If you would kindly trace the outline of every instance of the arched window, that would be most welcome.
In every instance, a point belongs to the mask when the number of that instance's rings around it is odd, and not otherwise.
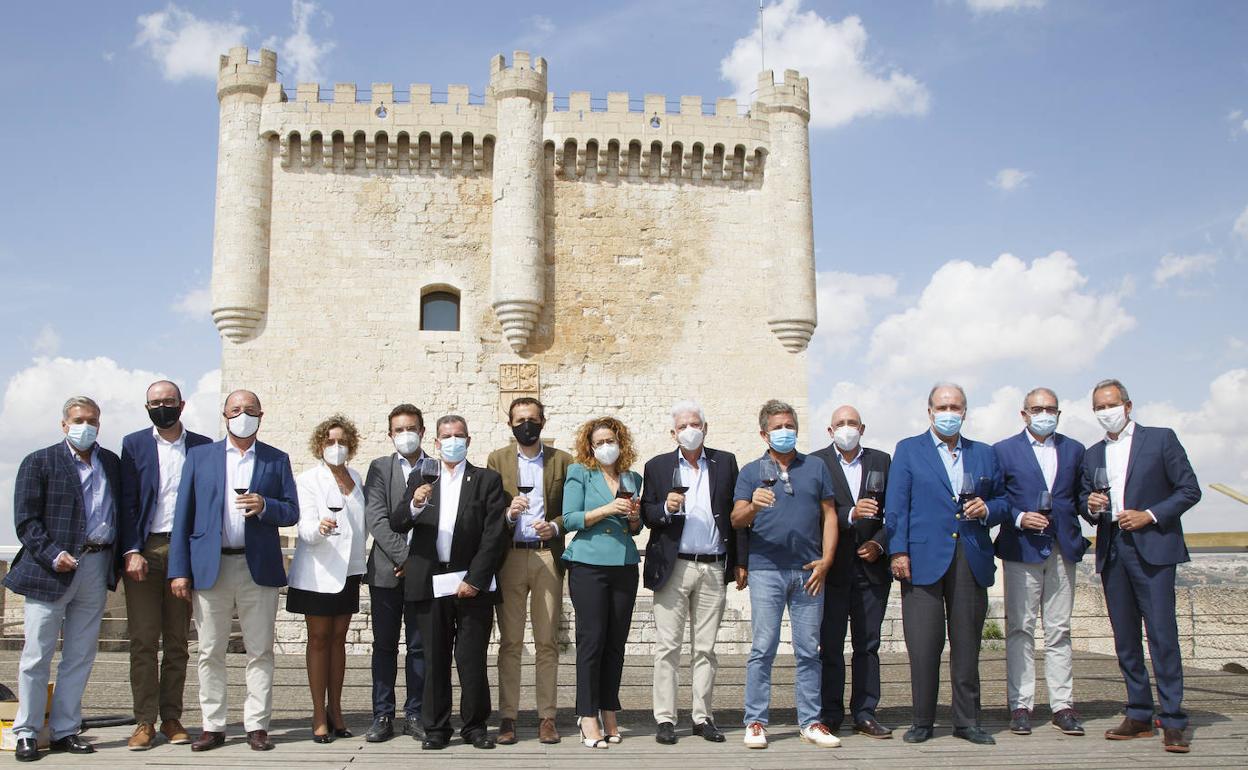
[[[423,294],[421,300],[421,320],[420,329],[426,331],[459,331],[460,327],[459,309],[460,305],[460,298],[458,294],[450,291],[442,290],[434,290]]]

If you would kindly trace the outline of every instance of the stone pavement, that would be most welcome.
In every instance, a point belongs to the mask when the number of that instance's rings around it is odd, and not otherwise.
[[[302,656],[278,656],[273,728],[276,750],[262,754],[246,749],[240,724],[231,725],[230,744],[208,754],[192,754],[187,747],[162,745],[142,754],[124,750],[130,726],[93,728],[85,735],[101,749],[93,756],[47,755],[38,767],[255,767],[376,768],[445,765],[461,768],[493,767],[502,768],[646,767],[787,768],[834,762],[844,768],[961,767],[1054,767],[1087,768],[1154,767],[1243,767],[1248,764],[1248,675],[1188,669],[1186,705],[1193,720],[1193,752],[1186,756],[1163,753],[1159,738],[1116,743],[1103,740],[1100,733],[1117,723],[1123,687],[1113,658],[1083,653],[1077,656],[1075,694],[1088,728],[1088,737],[1067,737],[1047,727],[1048,707],[1037,708],[1035,734],[1025,738],[1007,733],[1003,650],[985,649],[982,661],[984,724],[998,739],[996,747],[977,747],[949,736],[948,687],[942,692],[936,740],[914,747],[899,740],[878,741],[841,732],[842,749],[818,749],[799,742],[794,725],[792,657],[779,658],[774,674],[773,743],[766,751],[749,751],[740,746],[744,656],[723,657],[716,693],[717,720],[728,731],[728,743],[715,745],[689,735],[687,691],[682,699],[681,743],[674,747],[659,746],[652,739],[653,722],[649,713],[650,659],[634,657],[627,661],[622,699],[628,710],[621,715],[623,744],[592,752],[579,746],[570,709],[559,715],[563,743],[547,747],[535,741],[536,718],[532,710],[531,665],[526,665],[520,744],[485,752],[456,742],[445,752],[424,752],[407,736],[382,744],[367,744],[359,737],[323,746],[310,743],[309,707]],[[128,656],[100,653],[85,702],[87,718],[129,714]],[[903,655],[885,655],[883,665],[882,723],[903,728],[909,718],[908,666]],[[368,657],[351,656],[344,702],[349,726],[361,736],[370,722]],[[242,655],[230,655],[231,713],[237,719],[242,695]],[[561,664],[559,702],[573,702],[574,661],[566,655]],[[193,665],[187,687],[187,724],[195,734],[199,719]],[[14,682],[17,651],[1,651],[0,682]],[[1045,702],[1042,665],[1038,665],[1037,701]]]

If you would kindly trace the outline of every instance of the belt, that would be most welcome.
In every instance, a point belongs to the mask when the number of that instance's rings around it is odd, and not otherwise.
[[[441,572],[447,572],[454,571],[450,562],[438,562],[437,565]]]
[[[167,540],[170,539],[171,533],[169,532],[152,532],[148,534],[148,538],[162,538]]]
[[[678,553],[678,558],[680,559],[692,561],[700,563],[717,563],[722,561],[726,561],[726,555],[722,554],[700,554]]]
[[[511,546],[514,549],[541,550],[550,549],[550,541],[544,540],[536,540],[534,541],[512,541]]]
[[[227,548],[223,547],[221,550],[221,555],[245,555],[245,548]]]
[[[112,548],[112,544],[110,543],[101,544],[93,543],[88,543],[83,546],[83,553],[98,553]]]

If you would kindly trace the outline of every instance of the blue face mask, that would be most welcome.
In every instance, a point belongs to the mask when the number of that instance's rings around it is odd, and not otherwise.
[[[935,413],[933,419],[933,423],[936,430],[940,435],[948,437],[953,436],[959,433],[963,422],[963,416],[955,412],[943,411]]]
[[[76,448],[81,451],[86,451],[95,443],[98,433],[98,429],[94,426],[87,423],[71,423],[68,427],[67,437],[70,443]]]
[[[781,454],[786,454],[794,450],[796,446],[797,434],[796,430],[784,428],[780,428],[769,431],[768,436],[768,440],[770,445],[773,450]]]
[[[440,453],[443,459],[448,462],[454,464],[463,461],[466,456],[467,446],[467,439],[462,437],[447,437],[440,440]]]
[[[1033,433],[1041,437],[1047,437],[1054,433],[1058,423],[1058,416],[1046,413],[1030,416],[1030,427]]]

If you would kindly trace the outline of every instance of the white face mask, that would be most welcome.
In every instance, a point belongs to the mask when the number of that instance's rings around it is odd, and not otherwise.
[[[345,445],[339,444],[325,446],[322,454],[324,461],[331,466],[340,466],[344,464],[348,456],[348,449]]]
[[[258,430],[260,423],[260,417],[251,415],[244,413],[240,414],[230,418],[227,422],[229,432],[236,437],[245,439],[253,436]]]
[[[620,455],[620,448],[618,444],[614,443],[605,443],[594,448],[594,455],[599,464],[605,466],[613,465],[618,459]]]
[[[833,440],[838,449],[845,451],[851,451],[858,446],[861,434],[859,428],[849,425],[842,425],[835,429],[833,435]]]
[[[677,441],[681,448],[691,452],[696,450],[703,445],[704,437],[704,432],[696,427],[688,426],[677,433]]]
[[[1121,405],[1101,410],[1095,412],[1095,415],[1102,428],[1108,433],[1116,434],[1121,432],[1126,425],[1128,421],[1124,405]]]
[[[395,434],[393,437],[393,442],[397,451],[403,455],[411,455],[416,453],[420,447],[423,436],[419,433],[414,431],[404,431]]]

